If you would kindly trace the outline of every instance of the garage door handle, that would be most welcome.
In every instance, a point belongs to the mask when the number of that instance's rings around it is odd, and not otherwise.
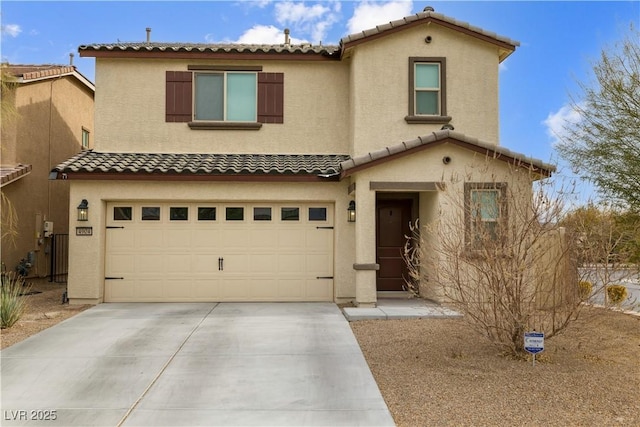
[[[220,257],[218,260],[219,271],[223,271],[224,269],[224,258]]]
[[[316,279],[334,279],[334,277],[332,276],[317,276]]]
[[[105,277],[105,280],[124,280],[124,277]]]

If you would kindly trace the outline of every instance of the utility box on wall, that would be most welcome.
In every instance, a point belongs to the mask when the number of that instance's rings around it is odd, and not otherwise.
[[[53,233],[54,225],[52,221],[44,221],[44,228],[43,226],[44,233],[44,237],[47,238],[53,236]]]

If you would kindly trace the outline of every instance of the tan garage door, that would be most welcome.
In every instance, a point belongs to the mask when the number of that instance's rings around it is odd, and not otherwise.
[[[141,203],[108,203],[107,208],[105,302],[227,301],[333,301],[333,209],[331,204],[263,203],[187,203],[145,202]]]

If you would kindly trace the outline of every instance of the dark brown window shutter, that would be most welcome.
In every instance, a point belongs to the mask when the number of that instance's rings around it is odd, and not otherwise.
[[[188,122],[192,121],[192,72],[174,71],[166,71],[166,122]]]
[[[284,73],[272,73],[260,72],[258,75],[258,98],[257,121],[261,123],[283,123],[284,119],[284,113],[283,109],[284,99]]]

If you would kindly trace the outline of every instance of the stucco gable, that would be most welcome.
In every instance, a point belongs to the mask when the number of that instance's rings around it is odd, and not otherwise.
[[[520,166],[529,168],[543,176],[549,176],[556,170],[555,166],[496,145],[481,141],[475,138],[469,137],[461,133],[448,130],[442,130],[388,147],[343,161],[340,165],[342,179],[356,172],[405,156],[446,143],[453,144],[489,157]]]
[[[37,65],[3,64],[2,69],[14,77],[16,83],[31,83],[44,80],[60,78],[61,77],[70,76],[76,79],[90,91],[95,93],[95,85],[77,70],[75,66],[69,65],[57,65],[51,64]]]
[[[397,32],[420,25],[429,24],[436,24],[468,35],[498,46],[500,54],[499,55],[500,62],[507,58],[520,44],[519,42],[473,25],[463,21],[459,21],[436,12],[430,7],[426,7],[424,11],[369,29],[343,37],[340,42],[342,49],[341,53],[343,57],[346,51],[359,44],[367,42],[396,33]]]

